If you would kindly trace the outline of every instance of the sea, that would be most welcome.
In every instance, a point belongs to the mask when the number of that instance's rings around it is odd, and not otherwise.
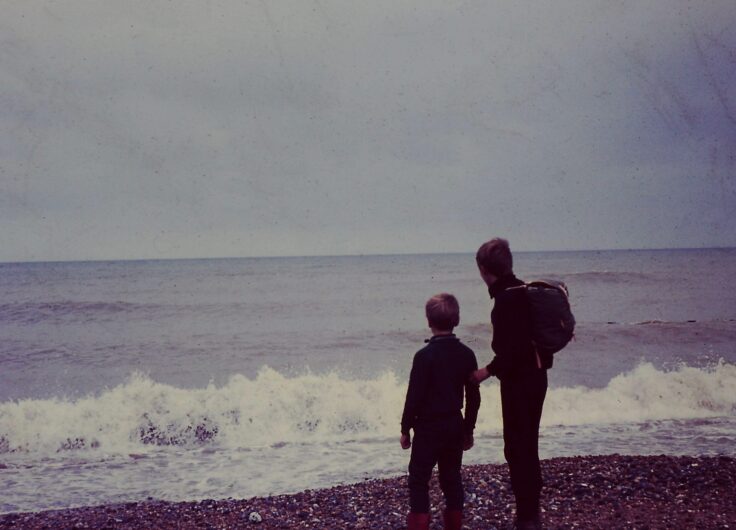
[[[357,256],[35,263],[0,263],[0,514],[152,499],[189,500],[267,496],[405,474],[410,454],[399,447],[400,419],[413,355],[430,335],[424,315],[425,300],[439,292],[455,293],[462,309],[457,335],[475,351],[480,366],[491,361],[490,299],[471,254]],[[522,279],[554,278],[566,282],[577,323],[575,340],[555,357],[541,426],[541,457],[614,454],[736,455],[736,249],[516,252],[514,269]],[[503,440],[498,381],[484,381],[474,448],[464,454],[465,464],[503,463]]]

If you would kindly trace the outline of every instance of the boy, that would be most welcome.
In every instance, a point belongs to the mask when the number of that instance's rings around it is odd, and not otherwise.
[[[452,294],[442,293],[429,298],[425,308],[428,323],[433,335],[426,346],[415,354],[401,423],[401,448],[412,448],[409,470],[410,511],[407,520],[409,530],[429,529],[429,504],[428,485],[434,465],[438,465],[440,485],[446,500],[446,508],[443,515],[445,529],[460,530],[464,497],[461,475],[462,452],[473,447],[473,432],[480,403],[479,386],[470,380],[477,367],[475,353],[454,336],[453,330],[459,323],[459,304]],[[466,401],[464,419],[461,411],[463,404],[463,389]],[[412,445],[410,433],[414,428],[414,440]]]
[[[503,421],[504,453],[509,466],[511,482],[516,501],[516,529],[541,529],[539,508],[542,479],[538,451],[538,441],[540,421],[547,388],[547,370],[551,365],[551,357],[538,354],[532,342],[530,308],[523,289],[517,289],[525,284],[513,274],[513,259],[507,239],[495,238],[481,245],[476,254],[476,262],[481,276],[487,286],[494,305],[491,315],[493,330],[492,349],[496,355],[491,363],[475,372],[473,380],[478,383],[493,375],[499,378]]]

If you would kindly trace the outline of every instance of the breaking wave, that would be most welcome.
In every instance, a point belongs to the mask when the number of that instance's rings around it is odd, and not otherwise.
[[[70,451],[100,450],[110,454],[140,452],[152,447],[171,446],[194,447],[211,444],[246,450],[253,448],[293,443],[380,439],[396,436],[407,384],[390,371],[372,380],[348,380],[335,374],[288,377],[264,367],[254,379],[236,374],[221,388],[213,385],[200,389],[183,389],[156,382],[141,374],[132,374],[125,383],[96,395],[74,400],[63,399],[10,401],[0,404],[0,453],[32,453],[49,454]],[[736,415],[736,365],[722,362],[708,368],[681,367],[671,371],[662,371],[647,363],[613,378],[605,388],[567,387],[550,389],[545,405],[542,426],[637,423],[655,420],[719,417]],[[497,434],[501,427],[498,382],[482,385],[482,405],[476,432]]]

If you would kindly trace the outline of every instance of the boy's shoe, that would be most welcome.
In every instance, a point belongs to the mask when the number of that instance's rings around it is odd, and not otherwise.
[[[534,497],[525,497],[517,498],[516,516],[514,528],[520,530],[542,530],[542,526],[540,516],[540,507],[539,496]]]
[[[429,530],[430,517],[429,513],[423,513],[409,512],[407,519],[407,524],[408,530]]]
[[[462,510],[446,510],[443,512],[444,530],[461,530],[462,526]]]
[[[517,519],[515,522],[514,527],[515,530],[542,530],[541,519],[538,516],[534,518],[521,520]]]

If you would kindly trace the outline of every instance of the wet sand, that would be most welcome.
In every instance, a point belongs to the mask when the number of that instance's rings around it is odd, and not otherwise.
[[[542,461],[545,486],[542,502],[544,527],[559,529],[637,529],[736,528],[736,459],[726,457],[611,456],[559,458]],[[408,503],[406,477],[395,477],[293,494],[237,500],[233,499],[180,502],[149,501],[33,513],[8,514],[0,516],[0,528],[36,529],[97,528],[166,528],[351,529],[403,529]],[[508,529],[513,521],[513,501],[506,465],[478,465],[463,467],[466,495],[464,529]],[[435,475],[431,485],[433,512],[432,528],[441,529],[441,495]]]

